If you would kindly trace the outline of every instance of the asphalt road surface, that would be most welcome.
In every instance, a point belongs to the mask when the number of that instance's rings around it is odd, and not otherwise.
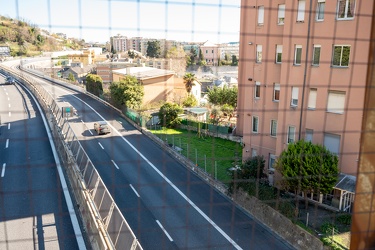
[[[5,78],[0,74],[0,114],[1,118],[0,137],[0,249],[78,249],[77,242],[61,187],[52,151],[43,122],[34,102],[19,85],[4,85]]]

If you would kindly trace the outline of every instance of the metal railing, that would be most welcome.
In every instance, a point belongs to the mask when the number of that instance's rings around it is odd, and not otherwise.
[[[74,196],[80,213],[87,236],[93,249],[128,249],[141,250],[142,248],[139,242],[109,192],[96,169],[78,139],[71,127],[68,120],[63,118],[61,109],[53,98],[38,82],[24,74],[18,72],[10,68],[0,65],[0,69],[5,72],[11,73],[16,79],[24,83],[27,88],[33,93],[40,103],[43,108],[48,120],[60,158],[64,163],[64,169],[68,177],[71,188],[71,192]],[[21,66],[26,71],[35,75],[35,72]],[[84,93],[80,88],[73,88]],[[46,78],[42,75],[37,75]]]

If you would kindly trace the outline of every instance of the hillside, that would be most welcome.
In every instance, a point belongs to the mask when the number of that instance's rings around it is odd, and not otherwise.
[[[28,22],[0,16],[0,46],[9,46],[11,51],[11,56],[32,56],[40,54],[43,51],[54,51],[61,50],[65,47],[75,49],[79,49],[83,46],[84,40],[80,41],[75,39],[64,39],[54,34],[50,35],[48,31],[42,30],[35,25],[30,24]]]

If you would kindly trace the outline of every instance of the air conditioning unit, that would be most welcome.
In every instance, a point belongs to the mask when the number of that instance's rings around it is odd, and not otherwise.
[[[294,107],[298,105],[298,99],[292,99],[291,102],[291,106],[295,106]]]

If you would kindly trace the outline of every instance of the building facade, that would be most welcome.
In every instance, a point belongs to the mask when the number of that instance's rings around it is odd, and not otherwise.
[[[220,55],[219,50],[219,46],[208,41],[201,45],[200,48],[201,50],[204,58],[208,66],[218,66],[219,62]]]
[[[274,162],[289,143],[302,139],[326,146],[330,151],[338,155],[340,172],[353,176],[357,173],[361,131],[370,40],[371,20],[374,1],[344,0],[242,0],[241,14],[238,112],[238,119],[236,133],[243,136],[243,159],[256,155],[263,155],[268,165],[270,180],[274,172]]]
[[[119,34],[116,36],[114,36],[110,38],[111,47],[111,51],[118,52],[123,52],[128,50],[128,38],[125,36],[123,36]]]

